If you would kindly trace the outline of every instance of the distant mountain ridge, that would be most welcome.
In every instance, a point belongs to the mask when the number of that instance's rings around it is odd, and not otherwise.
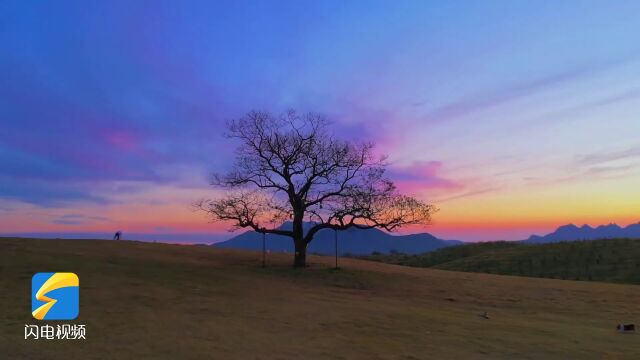
[[[391,235],[378,229],[362,229],[352,228],[347,230],[338,232],[338,251],[340,255],[350,254],[355,255],[366,255],[376,252],[387,254],[393,252],[412,254],[424,253],[445,247],[464,243],[456,240],[445,240],[439,239],[430,234],[426,233],[407,235]],[[222,242],[211,245],[222,248],[262,250],[262,234],[249,231]],[[324,229],[317,233],[308,248],[308,253],[314,253],[326,255],[334,254],[334,231],[330,229]],[[294,252],[292,239],[288,237],[272,234],[266,234],[266,249],[273,252]],[[288,222],[279,227],[283,229],[290,229],[292,223]],[[312,224],[307,222],[304,226],[305,232]]]
[[[632,224],[624,227],[612,223],[607,225],[602,225],[594,228],[588,225],[583,225],[579,227],[573,224],[564,225],[559,227],[553,232],[543,236],[532,235],[525,241],[531,243],[544,243],[564,241],[585,240],[610,239],[619,238],[640,238],[640,223]]]

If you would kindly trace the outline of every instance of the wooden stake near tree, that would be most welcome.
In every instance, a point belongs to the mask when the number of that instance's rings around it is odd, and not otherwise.
[[[373,155],[373,143],[357,143],[338,139],[328,132],[329,123],[322,116],[312,113],[298,115],[294,110],[278,117],[266,112],[252,111],[242,118],[229,122],[227,137],[239,142],[233,169],[227,173],[213,175],[212,185],[224,191],[224,195],[211,199],[198,201],[194,206],[204,211],[215,221],[227,221],[239,228],[250,228],[259,233],[283,235],[291,238],[295,247],[294,267],[305,267],[307,246],[321,229],[345,230],[351,228],[367,229],[380,228],[391,231],[405,225],[429,223],[435,206],[399,193],[392,181],[385,177],[385,158]],[[293,223],[291,229],[267,228],[268,223],[282,223],[289,220]],[[313,223],[306,233],[303,228],[304,222]]]

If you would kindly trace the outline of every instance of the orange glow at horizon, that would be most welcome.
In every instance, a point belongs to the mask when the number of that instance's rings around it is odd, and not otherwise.
[[[507,186],[493,190],[467,196],[456,196],[456,191],[463,193],[469,189],[463,187],[427,187],[423,190],[416,189],[416,196],[426,199],[432,198],[439,211],[434,214],[432,223],[426,226],[413,226],[402,229],[398,233],[429,232],[441,238],[476,241],[495,240],[516,240],[525,238],[532,234],[543,234],[552,231],[559,226],[569,223],[594,226],[616,222],[622,226],[640,221],[640,188],[635,185],[640,182],[637,176],[586,181],[560,182],[543,186],[515,181]],[[234,228],[228,223],[211,223],[203,213],[195,212],[190,204],[199,198],[216,196],[216,192],[205,187],[191,188],[151,185],[148,189],[138,194],[122,195],[114,198],[114,203],[109,205],[88,205],[76,206],[73,211],[65,208],[43,208],[18,202],[7,204],[15,209],[0,216],[0,228],[5,232],[112,232],[119,229],[128,232],[164,233],[196,233],[235,234],[227,232]],[[82,221],[75,222],[75,218],[68,219],[69,213],[76,214]]]

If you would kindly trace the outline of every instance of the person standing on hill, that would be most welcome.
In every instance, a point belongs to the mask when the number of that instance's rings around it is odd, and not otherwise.
[[[114,236],[113,240],[121,240],[122,233],[121,231],[117,231]]]

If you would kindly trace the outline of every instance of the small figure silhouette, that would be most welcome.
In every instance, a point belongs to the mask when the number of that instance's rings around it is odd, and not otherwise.
[[[114,239],[112,240],[121,240],[121,235],[122,235],[121,231],[117,231],[114,236]]]

